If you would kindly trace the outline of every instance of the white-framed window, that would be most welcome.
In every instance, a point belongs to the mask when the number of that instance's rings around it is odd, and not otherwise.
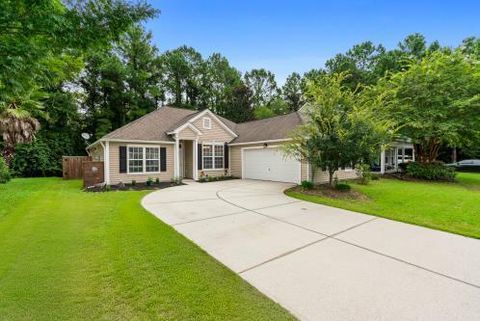
[[[146,147],[145,150],[145,159],[146,163],[145,171],[148,172],[159,172],[160,170],[160,151],[158,147]]]
[[[149,173],[156,173],[160,172],[160,147],[132,146],[128,146],[128,173],[134,174]]]
[[[204,117],[203,120],[203,128],[206,129],[211,129],[211,118],[207,117]]]
[[[131,173],[142,173],[143,171],[143,148],[141,147],[135,147],[133,146],[128,148],[128,172]]]
[[[224,144],[203,144],[202,151],[203,169],[224,169]]]

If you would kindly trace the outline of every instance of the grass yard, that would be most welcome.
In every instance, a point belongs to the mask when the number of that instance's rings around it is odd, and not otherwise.
[[[373,181],[368,185],[360,185],[352,182],[352,189],[363,194],[369,198],[365,200],[357,199],[337,199],[313,195],[307,195],[293,191],[286,191],[287,195],[304,200],[388,218],[394,220],[405,222],[476,238],[480,238],[480,173],[458,173],[458,183],[409,182],[392,179],[382,179],[378,181]]]
[[[16,179],[5,185],[0,185],[0,320],[44,321],[91,320],[216,320],[294,320],[291,315],[245,282],[238,276],[216,261],[192,243],[143,209],[139,202],[147,192],[131,191],[127,192],[85,193],[80,191],[81,183],[77,181],[65,181],[55,178]]]

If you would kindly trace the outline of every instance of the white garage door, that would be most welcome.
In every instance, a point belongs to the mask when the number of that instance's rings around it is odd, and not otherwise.
[[[244,173],[244,178],[266,180],[298,183],[300,179],[300,163],[294,159],[285,157],[281,149],[277,148],[262,148],[260,149],[246,149],[243,151]]]

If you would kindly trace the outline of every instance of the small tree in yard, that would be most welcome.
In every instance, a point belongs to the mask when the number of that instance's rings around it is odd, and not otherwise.
[[[309,162],[312,166],[312,176],[318,168],[328,172],[330,186],[334,183],[334,173],[342,167],[353,166],[360,163],[370,163],[373,158],[377,156],[382,146],[389,140],[388,123],[376,121],[364,99],[342,85],[346,74],[333,74],[320,77],[307,84],[306,92],[308,103],[306,108],[307,123],[301,126],[291,134],[292,141],[285,146],[286,153],[295,157]]]
[[[469,145],[480,140],[480,62],[459,52],[434,52],[420,61],[412,62],[407,70],[393,75],[388,79],[380,81],[376,90],[384,96],[383,103],[378,106],[378,114],[384,113],[388,117],[395,121],[401,134],[412,139],[415,144],[418,162],[429,164],[436,161],[441,146],[460,147]]]

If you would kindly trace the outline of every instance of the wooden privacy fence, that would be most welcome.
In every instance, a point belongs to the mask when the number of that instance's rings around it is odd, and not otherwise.
[[[63,172],[63,179],[79,179],[83,178],[83,167],[82,163],[85,161],[90,161],[93,159],[89,156],[63,156],[62,158]]]

